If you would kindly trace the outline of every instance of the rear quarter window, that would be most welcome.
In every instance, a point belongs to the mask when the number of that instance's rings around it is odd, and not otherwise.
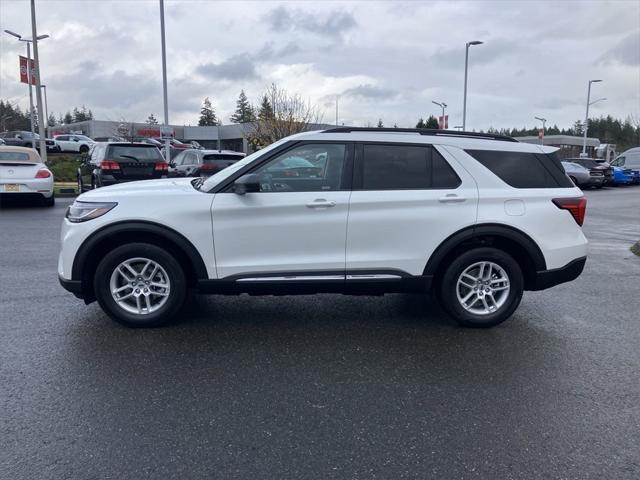
[[[515,188],[556,188],[561,187],[572,188],[575,186],[566,175],[556,153],[548,154],[525,152],[516,152],[485,150],[464,150],[470,155],[506,183]]]

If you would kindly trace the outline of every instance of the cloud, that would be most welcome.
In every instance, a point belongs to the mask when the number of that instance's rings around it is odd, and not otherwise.
[[[210,77],[214,79],[237,80],[245,80],[258,78],[254,63],[245,53],[244,55],[235,55],[218,64],[210,63],[198,66],[196,70],[200,74],[206,77]]]
[[[637,31],[623,38],[617,45],[610,49],[595,62],[598,64],[607,65],[616,62],[629,66],[640,66],[640,31]]]
[[[342,93],[342,96],[358,97],[367,100],[386,100],[395,98],[399,93],[394,90],[369,84],[362,84],[355,87],[349,88]]]
[[[268,13],[266,17],[267,21],[270,25],[272,30],[279,32],[295,30],[308,31],[319,35],[333,37],[340,37],[347,31],[356,27],[357,23],[353,14],[338,10],[332,10],[321,16],[316,13],[308,13],[298,9],[289,9],[284,6],[279,6]]]

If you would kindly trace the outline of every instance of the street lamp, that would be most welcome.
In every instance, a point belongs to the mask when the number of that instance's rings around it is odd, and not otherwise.
[[[18,39],[18,41],[25,42],[27,46],[27,79],[29,91],[30,113],[30,123],[32,143],[32,148],[36,148],[35,132],[33,112],[34,109],[33,104],[32,81],[31,60],[31,44],[34,40],[27,38],[23,38],[23,36],[10,30],[4,30],[4,32]],[[36,37],[37,40],[41,40],[49,38],[49,35],[41,35]]]
[[[540,140],[540,143],[543,144],[544,142],[545,127],[547,120],[547,119],[535,116],[534,119],[538,120],[542,122],[542,136]]]
[[[467,92],[468,68],[468,57],[469,47],[473,45],[480,45],[484,43],[481,41],[471,41],[466,43],[465,54],[465,69],[464,88],[463,111],[463,130],[466,130],[466,114]]]
[[[583,130],[584,128],[583,137],[583,147],[582,152],[580,156],[583,157],[587,157],[586,150],[586,145],[588,125],[589,106],[591,105],[590,100],[591,83],[598,83],[603,81],[600,79],[595,80],[589,80],[588,85],[588,92],[586,105],[586,109],[585,120]],[[595,101],[599,101],[599,99]]]
[[[445,110],[447,106],[448,105],[444,102],[440,102],[432,101],[432,103],[441,107],[442,109],[442,128],[440,129],[445,129]]]

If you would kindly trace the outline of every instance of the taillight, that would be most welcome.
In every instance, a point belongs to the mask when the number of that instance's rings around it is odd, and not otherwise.
[[[215,164],[211,164],[205,163],[200,166],[200,170],[202,171],[206,171],[210,172],[219,170],[219,166]]]
[[[109,160],[105,160],[101,161],[100,166],[101,170],[112,170],[110,171],[116,170],[120,170],[120,166],[118,162]]]
[[[47,178],[51,177],[51,172],[47,169],[41,169],[36,173],[35,178]]]
[[[156,164],[155,162],[155,166],[154,171],[168,172],[168,167],[169,167],[167,162],[157,162]]]
[[[561,209],[568,210],[571,214],[579,226],[582,226],[584,221],[586,210],[587,200],[584,196],[579,198],[557,198],[552,200],[557,207]]]

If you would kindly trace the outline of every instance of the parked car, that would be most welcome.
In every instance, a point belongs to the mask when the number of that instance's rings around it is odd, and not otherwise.
[[[573,182],[573,183],[582,188],[593,187],[601,188],[604,184],[605,178],[603,170],[593,169],[595,170],[590,170],[574,162],[562,161],[562,165],[566,173]]]
[[[60,151],[65,152],[88,153],[95,143],[94,140],[84,135],[74,134],[63,134],[54,136],[54,140],[57,142]]]
[[[209,176],[233,164],[246,156],[243,152],[210,150],[190,149],[180,151],[171,161],[169,165],[169,176],[174,177],[188,177]]]
[[[193,148],[192,145],[184,143],[176,139],[170,139],[169,142],[172,149],[182,150],[183,149],[189,149]],[[158,137],[154,137],[153,140],[154,140],[160,144],[163,145],[165,144],[165,140]]]
[[[424,293],[434,289],[445,310],[463,326],[493,327],[512,315],[526,290],[540,290],[577,278],[584,268],[588,245],[582,230],[587,200],[565,174],[553,148],[522,143],[501,135],[431,130],[339,127],[289,136],[206,178],[173,178],[119,185],[84,193],[70,207],[63,222],[58,272],[61,285],[88,303],[96,300],[113,319],[132,327],[157,326],[177,318],[191,288],[202,293],[251,294],[281,294],[333,292],[352,294],[380,294],[388,292]],[[292,158],[323,159],[322,172],[275,179],[269,172],[278,170]]]
[[[77,173],[78,191],[82,192],[87,190],[134,180],[143,180],[164,178],[168,177],[168,165],[164,160],[158,149],[153,145],[142,143],[118,142],[96,143],[89,155],[84,157]]]
[[[622,185],[628,185],[633,183],[632,171],[629,169],[624,169],[618,166],[614,166],[614,175],[612,184],[615,186]]]
[[[11,146],[0,146],[0,196],[39,197],[47,207],[55,205],[54,188],[54,178],[52,173],[46,166],[35,149],[27,147]]]
[[[40,139],[39,134],[33,134],[29,131],[15,130],[17,131],[7,131],[0,133],[0,136],[6,145],[13,146],[19,146],[28,148],[32,148],[33,143],[33,139],[35,139],[36,147],[35,147],[38,151],[40,148],[39,141]],[[54,139],[45,139],[47,151],[59,151],[59,147]]]
[[[565,161],[572,162],[582,166],[590,170],[592,176],[599,176],[598,172],[602,172],[604,174],[605,184],[609,184],[612,183],[613,177],[613,167],[608,163],[604,161],[600,162],[593,159],[581,158],[569,158],[563,160]]]
[[[627,175],[631,176],[631,183],[637,184],[640,183],[640,146],[626,151],[612,161],[612,165],[623,168]]]

